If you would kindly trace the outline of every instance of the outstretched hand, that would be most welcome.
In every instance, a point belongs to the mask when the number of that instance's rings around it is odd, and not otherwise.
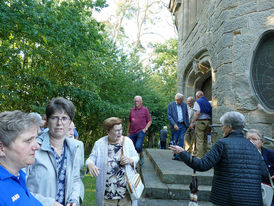
[[[177,145],[170,145],[169,148],[173,153],[174,154],[179,154],[185,150],[181,147]]]

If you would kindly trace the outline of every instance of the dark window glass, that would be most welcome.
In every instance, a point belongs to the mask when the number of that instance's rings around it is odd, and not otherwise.
[[[269,110],[270,110],[274,111],[274,31],[266,33],[260,41],[254,54],[253,60],[253,64],[251,72],[251,79],[257,96],[261,104]]]

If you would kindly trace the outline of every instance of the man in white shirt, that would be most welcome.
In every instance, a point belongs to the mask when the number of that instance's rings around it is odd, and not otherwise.
[[[193,155],[195,155],[196,149],[196,144],[194,130],[193,128],[188,128],[186,131],[184,138],[184,149],[189,153]],[[191,122],[194,116],[194,112],[195,113],[193,108],[194,104],[194,97],[191,97],[191,96],[187,98],[187,106],[189,118],[189,122]]]

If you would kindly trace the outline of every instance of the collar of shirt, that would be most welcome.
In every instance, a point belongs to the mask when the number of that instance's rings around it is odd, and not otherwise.
[[[0,180],[8,179],[9,178],[13,177],[17,179],[18,181],[20,178],[24,178],[25,177],[25,173],[24,172],[20,170],[18,174],[18,176],[16,176],[12,174],[2,166],[0,166]]]
[[[135,106],[134,105],[135,110],[139,110],[144,106],[142,106],[139,108],[138,108]]]

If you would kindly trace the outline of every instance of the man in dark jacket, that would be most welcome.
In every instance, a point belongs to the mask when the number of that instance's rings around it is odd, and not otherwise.
[[[166,143],[168,136],[167,126],[163,126],[163,128],[164,129],[160,130],[160,148],[162,149],[166,149]]]
[[[227,112],[219,119],[223,126],[222,127],[224,138],[220,139],[203,158],[200,159],[195,157],[192,158],[184,149],[178,146],[172,146],[168,147],[176,154],[179,154],[180,159],[184,161],[190,167],[198,171],[206,171],[214,167],[214,172],[210,201],[215,204],[221,206],[258,206],[262,205],[261,184],[262,175],[263,176],[267,175],[266,167],[257,148],[249,141],[244,136],[242,132],[246,121],[244,116],[238,112]]]
[[[178,146],[184,147],[184,135],[186,130],[189,126],[189,119],[188,114],[187,105],[184,101],[183,103],[184,98],[183,94],[179,93],[178,92],[175,96],[175,101],[169,103],[167,111],[167,114],[169,122],[169,127],[171,131],[173,140],[174,140],[175,144],[180,145]],[[176,159],[175,156],[174,159]]]

